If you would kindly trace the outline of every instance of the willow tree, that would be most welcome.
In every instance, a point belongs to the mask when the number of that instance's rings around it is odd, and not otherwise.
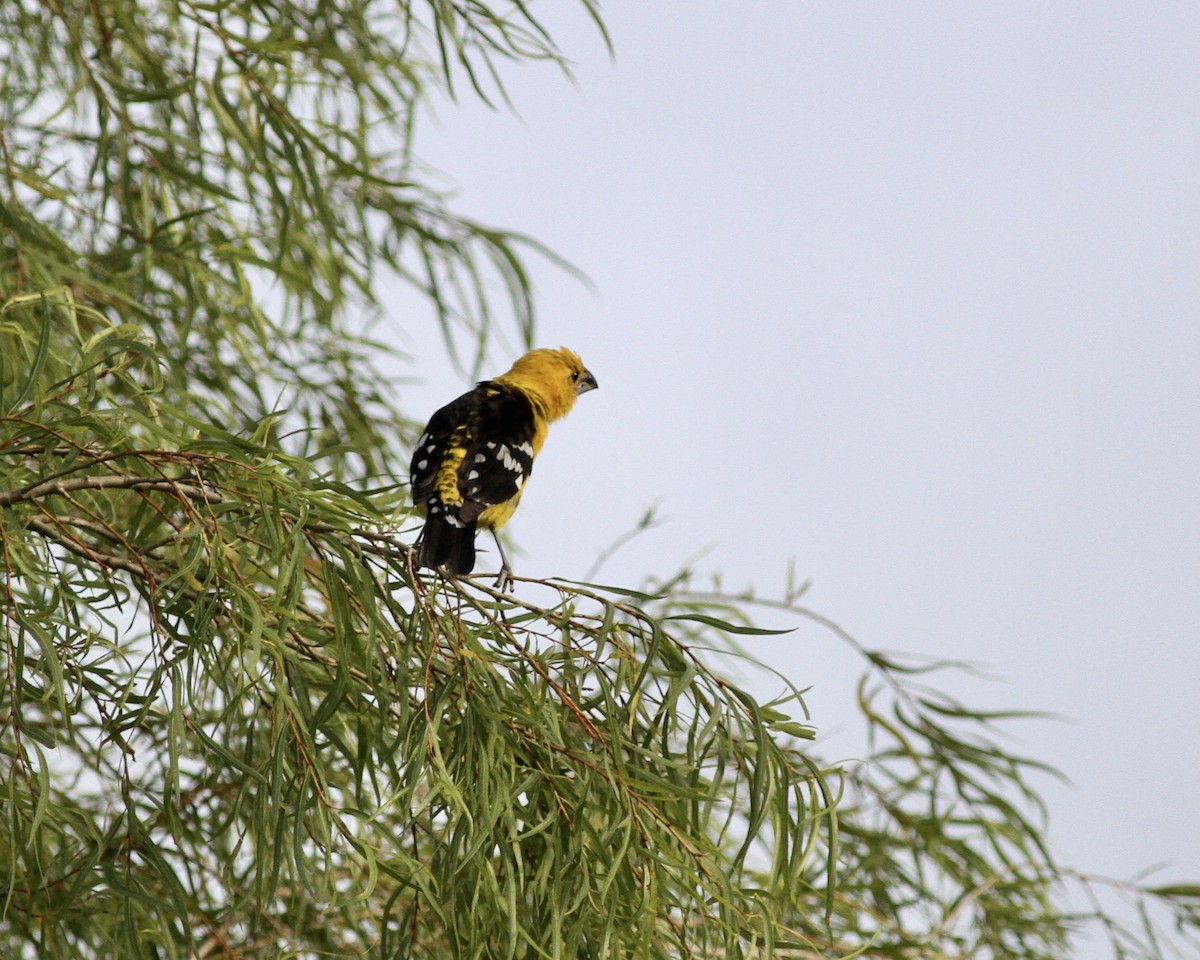
[[[476,365],[503,325],[531,343],[534,317],[523,263],[533,244],[453,214],[412,161],[414,111],[431,90],[502,98],[502,72],[523,61],[561,61],[553,41],[525,5],[368,0],[7,0],[0,8],[0,182],[0,555],[5,593],[0,651],[0,953],[3,957],[1065,957],[1073,928],[1091,916],[1120,956],[1161,956],[1172,950],[1153,923],[1175,919],[1177,943],[1194,945],[1196,888],[1114,888],[1146,911],[1143,926],[1116,923],[1097,886],[1057,866],[1045,850],[1035,762],[1012,754],[989,731],[1000,718],[969,709],[921,685],[924,669],[866,650],[859,705],[872,737],[868,761],[842,765],[816,755],[798,692],[762,704],[728,677],[719,656],[753,627],[754,600],[698,592],[681,576],[632,589],[565,582],[520,583],[512,596],[414,571],[408,547],[414,530],[402,480],[413,425],[378,369],[385,350],[366,336],[381,281],[406,281],[432,304],[427,318],[385,318]],[[1066,889],[1079,881],[1096,898],[1073,910]],[[813,619],[790,595],[775,608]],[[580,1],[604,35],[594,0]]]

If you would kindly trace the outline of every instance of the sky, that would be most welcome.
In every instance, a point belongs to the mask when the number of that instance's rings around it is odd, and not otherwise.
[[[970,705],[1050,711],[1064,718],[1014,724],[1011,747],[1061,768],[1072,783],[1038,782],[1050,804],[1052,849],[1065,864],[1124,879],[1159,863],[1156,883],[1200,877],[1200,277],[1200,5],[1096,0],[1048,4],[776,2],[732,5],[613,3],[604,9],[614,56],[579,7],[559,2],[540,12],[574,69],[574,85],[549,65],[517,66],[504,74],[514,111],[442,100],[417,133],[416,153],[440,174],[461,213],[534,236],[588,274],[594,288],[535,258],[541,344],[579,351],[600,383],[552,433],[511,531],[520,575],[580,578],[602,550],[655,504],[662,522],[614,555],[597,579],[630,585],[688,562],[732,588],[779,594],[790,563],[811,586],[804,601],[872,647],[982,663],[994,679],[946,681]],[[826,754],[854,755],[852,688],[861,666],[823,630],[808,627],[746,646],[803,688]],[[398,368],[408,409],[431,412],[470,385],[447,367],[433,327],[403,324],[416,366]],[[485,373],[500,374],[519,351],[499,347]]]

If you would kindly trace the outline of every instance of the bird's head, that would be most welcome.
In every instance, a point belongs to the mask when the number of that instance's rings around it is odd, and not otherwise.
[[[565,416],[572,408],[576,397],[598,387],[595,377],[585,366],[579,356],[565,347],[555,349],[545,348],[532,350],[517,360],[509,371],[495,380],[499,382],[511,384],[537,397],[544,404],[546,417],[552,420]]]

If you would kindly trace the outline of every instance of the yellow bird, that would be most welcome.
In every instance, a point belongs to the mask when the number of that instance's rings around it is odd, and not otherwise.
[[[496,533],[515,511],[552,422],[569,414],[578,396],[599,386],[578,355],[562,347],[555,349],[535,349],[518,359],[507,373],[481,383],[435,413],[415,447],[410,470],[413,502],[426,511],[426,522],[417,543],[418,567],[440,568],[451,576],[470,574],[475,564],[475,536],[477,528],[493,531],[503,564],[496,587],[504,590],[512,573]]]

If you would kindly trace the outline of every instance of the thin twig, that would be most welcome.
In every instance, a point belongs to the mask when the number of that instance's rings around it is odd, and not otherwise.
[[[213,489],[178,480],[122,475],[116,476],[85,476],[41,482],[18,490],[0,492],[0,506],[8,506],[17,503],[34,501],[48,496],[65,494],[81,490],[126,489],[148,489],[161,490],[180,494],[191,499],[211,503],[223,502],[224,498],[222,494]]]
[[[52,525],[36,518],[32,518],[27,521],[28,528],[53,541],[69,551],[88,560],[111,568],[120,569],[146,580],[152,580],[152,573],[146,565],[133,562],[127,558],[97,550],[93,547],[81,541],[64,535]]]

